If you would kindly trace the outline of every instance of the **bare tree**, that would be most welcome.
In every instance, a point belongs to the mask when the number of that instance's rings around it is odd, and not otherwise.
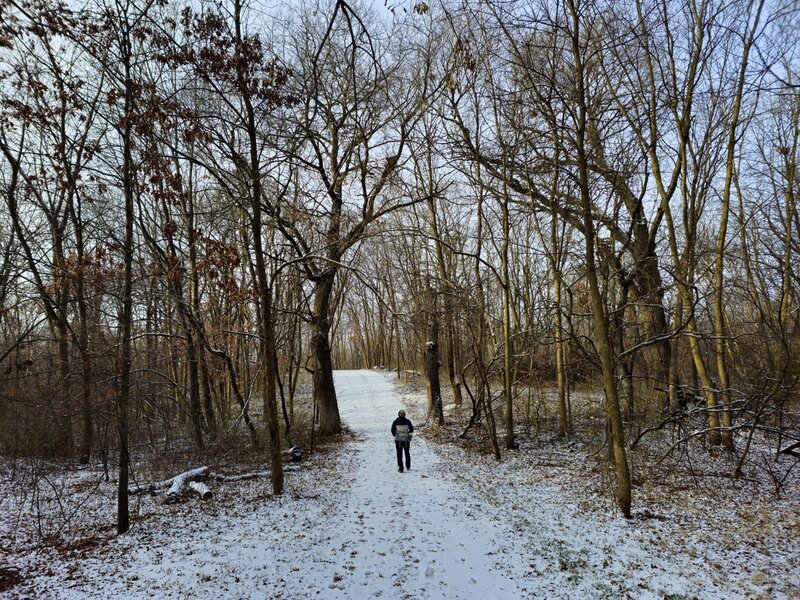
[[[359,243],[372,223],[393,211],[421,200],[401,195],[398,177],[408,159],[408,138],[432,95],[431,65],[415,61],[419,51],[398,31],[386,31],[363,15],[358,15],[346,1],[338,0],[331,6],[314,14],[328,15],[324,21],[304,13],[291,35],[294,95],[302,100],[296,119],[292,120],[286,133],[289,158],[300,172],[292,210],[276,211],[278,228],[291,243],[314,290],[309,314],[314,396],[319,412],[321,434],[332,434],[342,430],[332,373],[333,363],[331,352],[332,301],[336,277],[350,250]]]

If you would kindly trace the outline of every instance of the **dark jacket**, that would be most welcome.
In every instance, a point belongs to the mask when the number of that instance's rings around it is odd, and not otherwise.
[[[392,436],[396,436],[397,430],[397,426],[404,425],[408,426],[409,433],[413,433],[414,430],[413,425],[409,419],[405,417],[399,417],[392,422],[391,431]]]

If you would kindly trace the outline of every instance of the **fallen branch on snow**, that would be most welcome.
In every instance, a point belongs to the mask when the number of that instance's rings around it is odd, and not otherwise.
[[[271,471],[258,471],[234,475],[224,475],[210,472],[208,466],[204,466],[187,471],[165,480],[141,486],[129,487],[128,492],[129,496],[144,493],[154,494],[160,490],[168,488],[165,503],[172,503],[178,501],[183,495],[187,488],[199,494],[202,499],[212,498],[212,493],[208,486],[199,482],[210,480],[221,482],[234,482],[260,478],[269,478]],[[299,470],[298,465],[289,465],[283,468],[285,473]]]
[[[800,442],[797,442],[779,451],[779,454],[785,454],[797,457],[800,457],[800,452],[798,452],[798,448],[800,448]]]
[[[270,476],[271,472],[269,471],[258,471],[256,472],[252,472],[236,475],[227,476],[220,474],[212,474],[211,478],[219,482],[232,482],[248,480],[256,478],[265,478]]]

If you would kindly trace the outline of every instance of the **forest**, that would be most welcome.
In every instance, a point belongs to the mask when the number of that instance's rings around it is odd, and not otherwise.
[[[800,176],[800,6],[794,1],[738,0],[430,0],[326,0],[274,3],[257,0],[0,0],[0,455],[74,465],[100,464],[117,486],[116,532],[128,532],[132,465],[189,452],[205,457],[229,447],[253,454],[268,469],[271,494],[283,494],[285,450],[295,444],[307,449],[346,433],[333,371],[381,368],[425,386],[429,427],[501,462],[529,438],[592,441],[610,473],[610,497],[625,518],[636,509],[637,452],[671,464],[721,460],[730,479],[761,472],[780,493],[800,459],[800,271]]]

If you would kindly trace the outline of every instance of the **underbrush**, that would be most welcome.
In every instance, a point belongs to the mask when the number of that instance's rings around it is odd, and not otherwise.
[[[736,504],[757,498],[766,502],[785,500],[800,505],[800,458],[789,454],[779,454],[774,434],[740,425],[734,432],[734,453],[707,443],[704,411],[693,411],[662,427],[663,417],[656,409],[627,424],[628,454],[635,509],[647,517],[649,505],[676,504],[691,501],[709,502],[724,501]],[[515,437],[519,448],[511,450],[504,449],[503,413],[498,399],[494,404],[501,460],[523,460],[541,469],[571,473],[575,486],[594,496],[604,497],[613,511],[614,478],[608,447],[602,391],[585,385],[571,395],[572,434],[566,437],[557,436],[557,398],[554,390],[545,388],[518,391],[515,400]],[[459,407],[452,403],[452,391],[443,380],[445,426],[439,427],[427,413],[425,379],[407,373],[397,384],[405,401],[412,409],[415,423],[428,438],[439,443],[457,446],[479,455],[490,457],[493,453],[489,431],[481,417],[468,429],[473,410],[468,396]]]
[[[0,457],[0,551],[9,554],[39,552],[44,549],[76,556],[101,544],[116,535],[117,471],[114,463],[95,462],[88,465],[66,460],[49,460],[33,457]],[[214,493],[214,502],[207,503],[189,496],[179,505],[164,505],[164,490],[128,495],[132,527],[136,527],[165,512],[198,511],[212,514],[243,501],[248,502],[271,497],[268,471],[269,465],[264,432],[259,428],[262,448],[254,449],[250,435],[244,427],[225,432],[201,448],[175,444],[167,451],[163,445],[141,444],[131,449],[130,489],[169,479],[187,470],[208,466],[212,472],[230,477],[245,474],[257,474],[257,478],[246,482],[207,482]],[[326,456],[336,452],[353,435],[348,431],[322,440],[316,432],[312,438],[310,414],[298,411],[291,440],[282,440],[284,463],[290,463],[289,444],[301,446],[304,456],[298,468],[324,463]],[[11,578],[13,574],[0,575],[0,584],[3,577]]]

